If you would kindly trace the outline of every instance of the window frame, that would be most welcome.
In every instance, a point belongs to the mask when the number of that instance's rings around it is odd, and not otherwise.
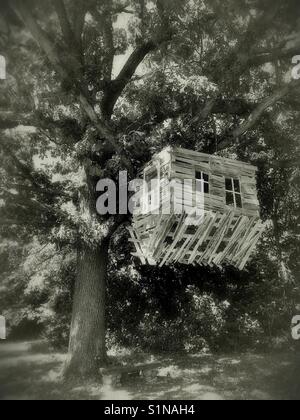
[[[241,179],[239,178],[229,177],[225,177],[225,195],[226,205],[232,207],[232,205],[227,203],[227,193],[229,193],[233,195],[233,205],[235,209],[242,209],[244,208],[243,204],[243,200],[241,186]],[[227,187],[227,181],[230,180],[231,182],[231,186],[232,190],[228,190]],[[235,181],[238,181],[239,183],[239,191],[237,192],[235,188]],[[241,206],[238,206],[237,203],[237,196],[239,196],[241,200]]]
[[[197,181],[202,181],[203,187],[203,193],[209,195],[210,195],[210,174],[201,170],[195,169],[195,181],[197,184]],[[208,187],[208,192],[205,192],[205,185],[209,186]],[[208,181],[205,181],[204,175],[208,177]],[[196,177],[198,176],[196,175],[201,174],[201,178]]]

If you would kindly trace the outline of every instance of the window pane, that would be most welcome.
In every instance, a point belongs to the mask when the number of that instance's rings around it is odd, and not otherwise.
[[[196,178],[196,179],[201,180],[202,180],[202,173],[200,171],[196,171],[196,176],[195,174]]]
[[[204,193],[209,194],[209,183],[206,183],[205,181],[204,186]]]
[[[242,201],[241,196],[240,194],[236,194],[235,196],[236,200],[236,205],[238,208],[242,208]]]
[[[226,190],[231,191],[233,190],[232,185],[232,179],[230,178],[231,179],[226,179]]]
[[[229,205],[234,206],[234,198],[233,193],[231,193],[227,192],[226,195],[226,204]]]
[[[240,192],[240,184],[239,180],[236,180],[235,178],[234,182],[234,186],[235,192]]]
[[[196,191],[200,193],[203,193],[204,188],[204,184],[203,180],[197,179],[196,180]]]
[[[203,174],[203,178],[205,182],[209,182],[209,175],[204,173]]]

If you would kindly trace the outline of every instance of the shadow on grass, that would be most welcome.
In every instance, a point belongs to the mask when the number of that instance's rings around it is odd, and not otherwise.
[[[300,399],[300,356],[293,353],[287,354],[271,354],[265,355],[245,354],[237,356],[209,356],[197,355],[193,356],[181,355],[163,356],[155,357],[140,354],[119,358],[123,365],[134,366],[142,366],[153,363],[157,366],[154,372],[149,368],[142,377],[125,377],[118,386],[108,379],[98,383],[92,382],[64,383],[60,376],[65,358],[63,354],[52,354],[35,347],[33,352],[31,344],[26,343],[10,344],[0,344],[0,399],[6,400],[138,400],[142,399],[155,400],[169,399],[174,400],[255,400]]]

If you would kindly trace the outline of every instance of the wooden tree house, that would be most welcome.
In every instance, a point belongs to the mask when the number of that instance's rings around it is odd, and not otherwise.
[[[220,266],[227,264],[232,265],[242,270],[252,254],[265,226],[260,220],[256,184],[256,176],[257,168],[247,163],[179,148],[167,148],[155,156],[142,172],[143,186],[136,195],[135,206],[132,225],[129,229],[132,241],[137,251],[133,255],[137,256],[142,263],[161,266],[175,263]]]

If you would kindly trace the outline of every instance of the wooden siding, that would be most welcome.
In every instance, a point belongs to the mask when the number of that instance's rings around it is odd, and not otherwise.
[[[201,171],[210,176],[210,192],[205,198],[206,210],[221,211],[225,208],[229,210],[233,206],[226,206],[225,182],[226,178],[232,178],[240,180],[242,202],[243,206],[242,209],[236,208],[235,212],[251,216],[259,216],[259,203],[257,198],[256,179],[257,168],[249,164],[242,162],[217,156],[205,154],[177,148],[171,151],[171,178],[180,179],[190,177],[195,180],[195,171]]]

